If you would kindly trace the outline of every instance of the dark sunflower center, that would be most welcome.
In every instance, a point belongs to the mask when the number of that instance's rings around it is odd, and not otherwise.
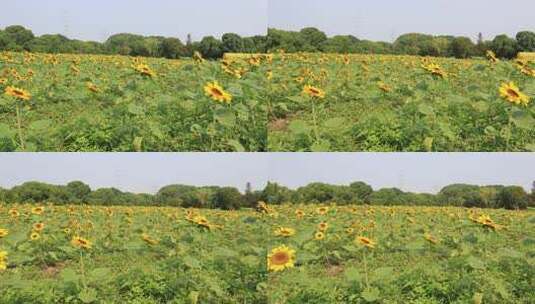
[[[223,95],[221,91],[220,90],[216,88],[212,88],[211,92],[213,92],[211,93],[217,96],[221,96]]]
[[[289,255],[285,252],[279,252],[272,256],[272,261],[274,264],[281,265],[286,264],[289,260],[290,259]]]
[[[508,95],[512,96],[516,98],[520,97],[519,96],[519,95],[515,90],[509,89],[507,91]]]

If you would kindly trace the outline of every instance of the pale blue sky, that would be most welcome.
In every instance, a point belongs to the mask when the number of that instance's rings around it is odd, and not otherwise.
[[[82,180],[94,188],[115,186],[120,189],[135,192],[156,192],[160,187],[170,184],[179,183],[195,185],[210,185],[233,186],[243,190],[249,180],[255,189],[262,189],[269,180],[294,188],[316,181],[337,184],[348,184],[353,181],[361,180],[367,182],[376,189],[383,187],[398,187],[406,191],[423,192],[437,192],[444,186],[451,183],[494,184],[519,185],[531,190],[531,182],[535,180],[535,153],[315,153],[144,153],[140,154],[124,153],[0,153],[0,187],[10,187],[32,179],[57,184],[64,184],[73,180]]]
[[[1,2],[0,17],[0,28],[10,25],[19,24],[30,28],[38,35],[53,33],[59,33],[75,39],[102,41],[112,34],[125,32],[148,35],[157,35],[173,37],[177,37],[184,41],[188,33],[192,34],[194,40],[198,40],[204,36],[212,35],[218,37],[226,32],[234,32],[244,36],[266,34],[267,16],[267,0],[104,0],[6,0]]]
[[[476,40],[478,32],[482,32],[487,39],[492,39],[495,35],[505,33],[514,36],[520,30],[535,30],[535,1],[531,0],[415,0],[375,0],[371,1],[359,0],[269,0],[269,23],[270,27],[292,30],[298,30],[304,27],[313,26],[323,30],[329,35],[342,34],[351,34],[363,39],[391,41],[402,33],[417,32],[435,34],[463,35]]]

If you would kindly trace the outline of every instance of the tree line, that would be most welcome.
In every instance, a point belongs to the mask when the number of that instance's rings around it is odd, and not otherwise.
[[[253,190],[249,182],[244,193],[233,187],[177,185],[169,185],[162,188],[155,194],[140,194],[125,192],[115,188],[103,188],[92,190],[86,183],[74,181],[64,185],[55,185],[32,181],[7,189],[0,188],[0,201],[8,204],[19,203],[50,203],[59,205],[72,204],[81,204],[105,206],[119,205],[134,206],[161,206],[207,208],[230,210],[256,207],[260,200],[274,205],[283,204],[305,204],[370,205],[393,206],[397,205],[424,206],[445,206],[516,209],[524,209],[535,206],[535,181],[530,195],[522,187],[497,185],[485,186],[462,184],[454,184],[444,187],[437,194],[405,192],[397,188],[384,188],[376,190],[364,182],[354,182],[348,185],[335,185],[323,183],[311,183],[295,190],[270,181],[263,190]]]
[[[283,50],[290,53],[297,52],[357,53],[370,54],[396,54],[466,58],[485,55],[487,50],[491,50],[500,58],[513,58],[520,52],[535,52],[535,31],[521,31],[514,37],[499,35],[490,40],[485,40],[481,32],[475,44],[470,38],[447,35],[432,35],[417,33],[410,33],[399,36],[393,43],[364,40],[351,35],[338,35],[329,37],[319,29],[312,27],[304,28],[299,31],[289,31],[270,28],[266,35],[258,35],[250,37],[242,37],[234,33],[226,33],[219,39],[212,36],[203,37],[200,41],[192,41],[190,34],[185,43],[175,37],[147,36],[125,33],[113,35],[104,42],[74,40],[58,34],[50,34],[35,36],[31,30],[19,25],[13,25],[0,30],[0,50],[15,51],[25,51],[47,53],[112,54],[135,56],[175,58],[190,57],[196,51],[209,59],[221,58],[225,52],[253,53],[265,53]]]

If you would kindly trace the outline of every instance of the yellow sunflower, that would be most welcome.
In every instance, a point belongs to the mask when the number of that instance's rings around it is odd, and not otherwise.
[[[322,240],[326,237],[325,236],[324,232],[320,231],[317,231],[314,235],[314,239],[317,240]]]
[[[295,233],[295,229],[284,227],[280,227],[276,229],[274,233],[276,234],[274,235],[285,237],[293,236]]]
[[[529,97],[521,92],[514,82],[511,82],[507,83],[502,83],[501,88],[500,86],[499,92],[502,98],[506,99],[508,101],[517,105],[523,105],[527,106],[527,105],[530,101]]]
[[[8,235],[9,231],[8,229],[0,229],[0,238],[4,237]]]
[[[31,95],[28,91],[18,88],[11,86],[10,86],[5,89],[5,94],[9,96],[15,97],[15,98],[27,101],[31,99],[32,96]]]
[[[324,232],[326,231],[328,227],[328,223],[326,222],[320,222],[322,223],[318,224],[318,230]]]
[[[34,231],[34,233],[33,231],[30,235],[30,239],[33,241],[39,240],[41,236],[40,235],[39,233]]]
[[[499,60],[496,56],[496,55],[493,51],[489,50],[487,50],[486,53],[487,58],[493,63],[495,63],[499,61]]]
[[[142,234],[142,239],[147,243],[151,245],[156,245],[160,242],[159,241],[153,238],[147,234],[145,233]]]
[[[210,97],[215,101],[220,102],[224,102],[228,104],[232,101],[232,95],[225,91],[217,82],[218,81],[213,81],[215,82],[207,83],[204,87],[205,95]]]
[[[74,236],[71,241],[71,245],[78,248],[87,249],[91,249],[92,247],[92,242],[86,239],[79,236]]]
[[[285,269],[293,268],[295,261],[295,250],[291,249],[284,245],[283,245],[276,248],[272,249],[271,253],[269,253],[267,257],[267,261],[268,271],[281,271]]]
[[[37,207],[35,207],[31,209],[31,213],[35,215],[40,215],[44,212],[45,208],[41,206]]]
[[[144,64],[139,64],[135,66],[134,69],[142,75],[145,76],[153,77],[157,75],[156,74],[148,65]]]
[[[428,241],[433,244],[437,244],[438,243],[438,239],[436,238],[432,235],[428,233],[425,233],[424,236],[424,238]]]
[[[33,226],[33,230],[37,232],[41,232],[45,227],[45,224],[43,223],[35,223]]]
[[[321,99],[325,98],[325,92],[319,88],[309,85],[305,85],[303,89],[303,94],[310,95],[308,96],[313,97]]]
[[[94,93],[98,93],[100,91],[98,87],[93,83],[91,82],[87,82],[86,87],[87,85],[88,90]]]
[[[325,215],[329,210],[329,208],[327,207],[321,206],[323,207],[318,207],[316,210],[317,213],[321,215]]]
[[[356,238],[356,242],[357,242],[362,245],[369,248],[375,248],[376,243],[372,240],[366,237],[360,236]]]
[[[7,256],[7,252],[5,251],[0,251],[0,271],[3,271],[7,269],[7,262],[6,264]]]

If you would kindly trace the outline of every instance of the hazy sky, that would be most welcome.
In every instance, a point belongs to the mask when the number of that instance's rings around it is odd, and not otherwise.
[[[19,24],[30,28],[38,35],[54,33],[59,33],[75,39],[102,41],[112,34],[125,32],[148,35],[156,35],[178,37],[184,41],[188,33],[192,34],[194,40],[198,40],[204,36],[212,35],[217,37],[226,32],[234,32],[244,36],[265,34],[267,22],[267,0],[127,0],[7,0],[2,2],[0,12],[0,28],[10,25]]]
[[[531,0],[415,0],[375,0],[371,1],[357,0],[269,0],[269,21],[270,27],[292,30],[296,30],[309,26],[319,27],[329,35],[342,34],[351,34],[364,39],[387,41],[392,41],[402,33],[417,32],[435,34],[463,35],[475,39],[480,31],[488,39],[492,39],[495,35],[505,33],[514,36],[520,30],[535,30],[535,1]]]
[[[353,181],[361,180],[370,184],[376,189],[383,187],[398,187],[406,191],[423,192],[437,192],[445,185],[459,182],[477,184],[512,184],[522,186],[529,190],[535,178],[535,153],[528,154],[510,153],[448,153],[444,154],[422,153],[158,153],[134,154],[130,153],[0,153],[0,186],[7,188],[27,181],[34,180],[58,184],[64,184],[73,180],[82,180],[94,188],[114,186],[125,191],[140,192],[155,192],[162,186],[177,183],[196,185],[212,185],[233,186],[243,190],[249,180],[255,189],[262,189],[268,180],[275,181],[293,188],[317,181],[338,184],[348,184]]]

